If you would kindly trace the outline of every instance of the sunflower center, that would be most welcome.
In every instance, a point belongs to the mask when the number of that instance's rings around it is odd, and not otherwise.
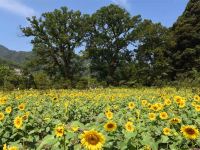
[[[62,133],[64,131],[61,129],[57,129],[58,134],[59,133]]]
[[[171,132],[167,129],[164,131],[167,133]]]
[[[95,145],[100,141],[99,137],[95,135],[89,135],[87,139],[87,140],[90,144]]]
[[[153,109],[156,110],[159,108],[156,106],[154,106]]]
[[[127,126],[128,130],[131,130],[133,128],[131,127],[133,126],[129,125]]]
[[[112,124],[108,124],[107,127],[109,128],[113,128],[115,126]]]
[[[191,135],[195,134],[195,132],[192,128],[189,128],[185,129],[185,131],[186,132]]]

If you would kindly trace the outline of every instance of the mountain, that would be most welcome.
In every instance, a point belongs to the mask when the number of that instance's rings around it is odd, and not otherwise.
[[[1,64],[3,62],[7,62],[17,64],[21,64],[25,62],[25,61],[31,57],[32,53],[33,52],[18,51],[14,51],[9,49],[2,45],[0,45],[0,60]]]

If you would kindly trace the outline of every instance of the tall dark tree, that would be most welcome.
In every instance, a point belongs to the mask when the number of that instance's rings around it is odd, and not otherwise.
[[[172,59],[174,60],[172,65],[174,68],[174,77],[178,74],[185,73],[191,71],[192,69],[199,70],[200,70],[200,1],[198,0],[190,0],[185,10],[182,15],[178,18],[177,22],[173,25],[172,30],[174,32],[174,36],[176,39],[176,45],[172,50],[173,56],[172,54]]]
[[[128,48],[131,42],[131,34],[140,22],[140,16],[131,17],[129,13],[125,10],[116,5],[110,5],[106,7],[103,7],[95,13],[93,14],[91,18],[89,36],[87,40],[86,51],[91,61],[91,71],[95,77],[96,77],[100,80],[107,81],[108,84],[112,84],[119,79],[116,78],[118,74],[117,68],[122,66],[131,61],[132,57],[132,52]]]
[[[85,34],[85,27],[86,21],[88,17],[87,15],[82,15],[79,11],[75,11],[69,10],[65,7],[61,7],[61,9],[56,9],[52,12],[43,13],[40,18],[33,17],[28,19],[30,26],[28,27],[22,27],[21,29],[25,36],[29,36],[33,37],[32,43],[34,47],[33,50],[36,54],[39,64],[42,64],[44,69],[48,70],[50,74],[55,73],[53,74],[59,73],[63,78],[68,79],[72,79],[74,71],[72,65],[73,67],[73,61],[72,61],[75,56],[75,49],[81,45]]]
[[[152,23],[152,21],[148,20],[144,20],[139,26],[137,29],[138,43],[138,49],[134,52],[136,52],[136,57],[137,73],[139,82],[140,82],[145,85],[149,85],[156,84],[156,82],[160,81],[167,78],[172,69],[170,65],[171,61],[169,57],[170,53],[169,49],[174,43],[172,35],[168,29],[160,24],[161,23]]]

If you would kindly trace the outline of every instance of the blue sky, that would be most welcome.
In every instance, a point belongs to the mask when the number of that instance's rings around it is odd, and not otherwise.
[[[70,8],[70,9],[79,10],[84,13],[89,13],[89,14],[93,13],[98,9],[103,6],[110,5],[108,4],[114,3],[119,5],[127,9],[132,15],[136,15],[140,14],[143,19],[150,19],[154,22],[161,22],[164,26],[170,27],[183,12],[189,0],[0,0],[0,44],[1,44],[13,50],[24,50],[29,51],[33,48],[30,43],[30,38],[23,37],[21,31],[19,30],[19,26],[27,26],[28,22],[26,21],[26,17],[35,15],[39,17],[42,12],[51,11],[62,6],[66,6]]]

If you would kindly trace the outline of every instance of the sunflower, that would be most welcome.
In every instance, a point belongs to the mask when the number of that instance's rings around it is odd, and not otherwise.
[[[92,130],[88,131],[84,131],[83,135],[82,133],[81,136],[81,142],[82,146],[89,150],[98,150],[102,149],[104,142],[105,144],[105,139],[104,135],[96,131]]]
[[[168,114],[165,112],[161,112],[159,116],[160,116],[161,120],[162,118],[163,120],[168,118]]]
[[[152,121],[156,120],[156,114],[154,113],[149,113],[148,116],[148,118]]]
[[[151,110],[156,111],[161,111],[159,110],[163,109],[163,105],[159,103],[155,103],[157,104],[152,104],[150,108]]]
[[[183,98],[179,96],[175,96],[174,99],[176,103],[181,103],[179,102],[183,100]]]
[[[9,150],[18,150],[18,147],[14,146],[12,146],[7,149]]]
[[[131,110],[135,108],[135,103],[133,102],[129,102],[128,105],[129,109]]]
[[[172,104],[170,103],[172,103],[170,99],[165,99],[164,102],[164,104],[168,106]]]
[[[159,109],[157,105],[153,104],[150,106],[150,109],[155,111],[159,111]]]
[[[118,105],[114,105],[113,107],[116,111],[119,107]]]
[[[12,110],[12,108],[10,106],[5,109],[6,113],[10,114]]]
[[[23,120],[27,120],[28,118],[28,116],[27,115],[23,115],[22,118]]]
[[[115,122],[111,121],[108,122],[104,125],[104,129],[107,131],[112,132],[116,130],[117,126]]]
[[[182,100],[178,103],[179,107],[180,108],[184,108],[185,106],[185,100]]]
[[[27,120],[30,114],[30,112],[28,111],[22,116],[23,120]]]
[[[17,116],[14,120],[14,125],[17,129],[21,128],[22,124],[23,124],[22,119],[22,117]]]
[[[150,110],[151,108],[151,103],[147,103],[147,106]]]
[[[110,119],[114,118],[113,117],[113,113],[110,111],[108,111],[105,113],[107,118]]]
[[[147,106],[148,101],[146,100],[142,100],[141,104],[142,102],[142,106]]]
[[[185,138],[193,140],[198,138],[199,134],[199,133],[198,129],[193,126],[189,125],[185,125],[187,126],[182,126],[181,128],[181,132],[182,132]]]
[[[1,97],[0,100],[0,105],[4,105],[6,103],[7,99],[7,97],[5,96],[3,97]]]
[[[4,118],[5,117],[3,113],[1,111],[0,114],[0,120],[1,122]]]
[[[23,120],[27,120],[30,114],[30,112],[26,112],[22,117]]]
[[[25,104],[23,103],[21,103],[18,107],[19,110],[24,110],[25,108]]]
[[[7,145],[5,143],[3,146],[3,150],[7,150]]]
[[[57,137],[62,137],[64,134],[64,126],[62,125],[60,125],[55,128],[55,133]]]
[[[163,128],[163,134],[166,135],[170,135],[171,133],[171,129],[166,127],[167,128]]]
[[[199,112],[200,112],[200,105],[196,105],[195,108],[196,111]]]
[[[195,94],[194,99],[196,102],[200,102],[200,96],[198,95],[196,95]]]
[[[169,121],[173,124],[177,124],[181,122],[181,119],[177,118],[173,118]]]
[[[191,104],[194,108],[197,104],[194,100]]]
[[[155,104],[157,105],[159,110],[162,110],[164,106],[162,105],[164,104],[159,103]]]
[[[131,132],[135,130],[134,125],[133,127],[133,122],[128,121],[125,125],[125,129],[129,132]]]
[[[152,150],[150,146],[149,145],[145,145],[147,146],[144,146],[143,150]]]

